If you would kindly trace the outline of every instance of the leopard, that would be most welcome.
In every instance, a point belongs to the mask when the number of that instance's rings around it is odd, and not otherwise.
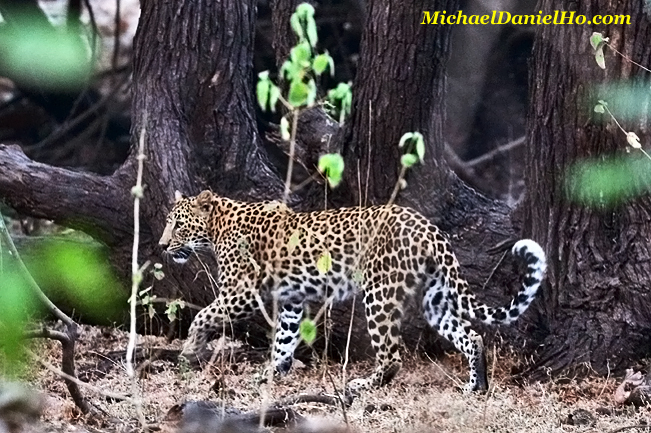
[[[218,268],[216,282],[218,294],[213,302],[198,312],[191,324],[180,355],[186,359],[195,359],[206,352],[209,341],[229,323],[248,319],[264,306],[264,299],[276,301],[276,317],[271,359],[273,368],[278,375],[286,375],[293,365],[294,353],[301,340],[300,328],[308,303],[339,302],[358,293],[363,297],[367,329],[375,356],[375,369],[368,377],[351,380],[348,387],[355,392],[388,384],[401,368],[401,324],[410,301],[421,312],[428,324],[465,356],[469,366],[469,379],[463,388],[463,392],[486,391],[488,387],[485,349],[482,337],[471,328],[471,319],[492,325],[511,324],[525,312],[536,296],[546,271],[546,255],[538,243],[529,239],[518,240],[512,247],[512,253],[526,268],[519,290],[507,306],[491,307],[478,300],[461,274],[460,266],[447,235],[420,213],[410,208],[394,204],[337,208],[305,212],[294,211],[278,201],[246,202],[226,198],[206,190],[190,198],[177,191],[159,243],[165,253],[175,263],[184,264],[194,254],[211,253],[216,257]]]

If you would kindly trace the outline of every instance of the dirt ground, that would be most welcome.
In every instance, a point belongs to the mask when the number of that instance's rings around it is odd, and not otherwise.
[[[403,370],[389,386],[363,394],[345,412],[352,432],[614,432],[623,427],[647,424],[651,419],[649,408],[617,407],[611,398],[620,378],[593,378],[579,381],[567,378],[522,386],[514,385],[509,372],[515,361],[513,356],[489,356],[491,389],[484,395],[464,395],[458,390],[468,371],[459,354],[451,354],[435,361],[419,355],[406,354]],[[271,385],[262,383],[264,363],[249,361],[230,362],[221,358],[199,372],[183,369],[175,362],[160,360],[151,362],[149,370],[141,373],[140,389],[143,410],[148,423],[168,431],[173,425],[163,420],[169,409],[176,404],[193,400],[210,400],[226,407],[249,411],[297,393],[334,393],[330,376],[339,388],[342,382],[342,366],[331,362],[325,370],[321,361],[310,367],[298,366],[286,378],[274,379]],[[83,393],[91,403],[105,412],[105,417],[90,420],[81,415],[74,405],[62,380],[34,362],[28,367],[25,379],[44,394],[44,413],[34,431],[135,431],[138,427],[133,406],[84,389]],[[132,395],[123,357],[128,337],[127,333],[110,328],[83,327],[77,350],[77,370],[80,378],[103,390]],[[292,407],[300,414],[315,420],[317,424],[346,426],[342,408],[316,403],[302,403]],[[43,359],[56,366],[60,365],[60,350],[57,342],[33,342],[33,349]],[[139,347],[178,350],[181,344],[178,340],[169,343],[162,337],[140,336]],[[351,363],[346,370],[347,377],[360,377],[371,371],[370,363]],[[651,431],[643,427],[626,429],[627,432]]]

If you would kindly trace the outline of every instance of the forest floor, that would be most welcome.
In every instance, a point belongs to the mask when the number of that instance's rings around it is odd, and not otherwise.
[[[515,356],[489,356],[491,389],[484,395],[463,395],[457,386],[463,383],[467,368],[459,354],[451,354],[434,361],[420,355],[406,354],[403,369],[389,386],[364,393],[345,411],[351,432],[613,432],[627,426],[651,424],[651,408],[616,407],[612,395],[621,379],[616,378],[561,379],[521,386],[515,384],[510,374],[515,362]],[[182,370],[176,362],[157,360],[150,363],[149,370],[141,374],[140,388],[143,409],[147,422],[169,432],[174,425],[164,420],[170,408],[185,401],[206,400],[244,411],[258,410],[264,405],[298,393],[316,394],[333,392],[331,376],[338,387],[342,382],[342,365],[331,363],[328,368],[299,366],[286,377],[274,380],[271,386],[262,383],[264,364],[259,361],[217,361],[200,371]],[[116,401],[86,389],[81,390],[92,404],[104,411],[105,415],[90,419],[83,417],[74,405],[62,380],[35,362],[28,365],[23,379],[42,392],[45,404],[40,423],[29,431],[67,432],[136,431],[138,426],[133,406],[127,402]],[[131,385],[125,371],[124,355],[128,334],[117,329],[84,326],[76,351],[77,374],[80,378],[103,390],[131,395]],[[303,403],[292,406],[300,415],[315,420],[316,424],[346,427],[342,408],[316,403]],[[60,348],[58,342],[38,341],[33,343],[33,349],[44,360],[56,366],[60,364]],[[146,349],[180,350],[180,340],[168,342],[162,337],[140,336],[139,346]],[[350,363],[346,370],[347,377],[361,377],[372,370],[372,362]],[[626,429],[626,432],[651,431],[649,427]]]

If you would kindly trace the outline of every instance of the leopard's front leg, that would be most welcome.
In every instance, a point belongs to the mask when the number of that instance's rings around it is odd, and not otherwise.
[[[193,320],[190,327],[188,337],[183,345],[181,356],[194,363],[204,360],[211,354],[206,349],[207,343],[230,324],[252,316],[257,308],[257,303],[255,299],[255,291],[249,285],[241,288],[234,293],[226,294],[220,294],[217,299],[198,313]]]

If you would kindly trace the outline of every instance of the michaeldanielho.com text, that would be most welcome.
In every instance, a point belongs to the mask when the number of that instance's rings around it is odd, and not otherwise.
[[[506,24],[521,25],[565,25],[602,24],[606,25],[615,24],[630,24],[630,15],[595,15],[590,18],[572,11],[556,11],[552,14],[543,14],[541,10],[536,14],[525,15],[513,14],[507,11],[494,11],[490,14],[478,15],[465,15],[462,10],[454,14],[447,14],[446,11],[423,11],[423,19],[421,24],[462,25],[502,25]]]

